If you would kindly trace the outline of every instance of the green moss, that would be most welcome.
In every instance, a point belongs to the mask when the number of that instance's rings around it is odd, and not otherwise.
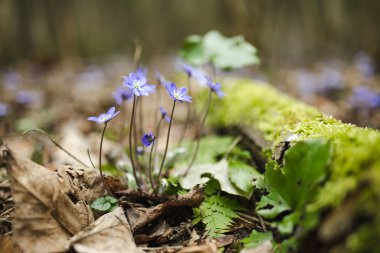
[[[296,134],[297,140],[303,140],[317,138],[324,138],[332,142],[334,152],[329,170],[329,179],[319,192],[315,202],[307,208],[314,210],[340,204],[345,198],[348,193],[356,188],[359,182],[369,179],[380,183],[380,173],[376,171],[380,166],[380,160],[378,156],[380,152],[380,133],[375,130],[359,127],[349,124],[345,124],[331,117],[324,115],[314,108],[299,102],[281,93],[264,82],[245,80],[232,80],[224,81],[224,90],[227,95],[224,99],[215,103],[210,116],[210,122],[215,125],[222,126],[242,125],[252,127],[262,132],[265,139],[273,143],[273,147],[281,141],[286,140],[289,135]],[[380,190],[374,189],[380,195]]]

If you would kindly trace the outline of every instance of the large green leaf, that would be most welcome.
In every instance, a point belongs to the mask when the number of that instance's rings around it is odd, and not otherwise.
[[[227,70],[239,68],[253,64],[257,64],[260,62],[258,57],[256,48],[249,43],[245,41],[244,37],[240,36],[231,37],[229,38],[225,37],[217,31],[210,31],[203,36],[193,35],[187,37],[180,51],[180,54],[183,59],[192,64],[197,66],[210,62],[216,67],[222,69]]]
[[[228,172],[230,181],[232,182],[234,186],[244,193],[247,197],[248,198],[250,198],[253,192],[254,185],[253,184],[253,179],[256,179],[262,175],[254,168],[242,162],[235,160],[229,162],[229,168]]]
[[[329,161],[331,150],[329,141],[317,139],[298,143],[293,147],[288,150],[285,154],[285,164],[283,169],[277,166],[273,166],[273,162],[267,169],[265,175],[265,181],[274,189],[275,189],[293,210],[303,209],[306,203],[313,199],[318,189],[318,185],[324,178],[326,174],[326,169]]]
[[[217,163],[213,164],[205,164],[193,166],[189,173],[184,177],[180,179],[181,186],[185,189],[189,189],[193,188],[197,184],[205,183],[211,179],[206,177],[202,177],[202,175],[209,175],[218,181],[222,190],[228,193],[235,195],[242,195],[241,191],[238,190],[230,181],[228,177],[228,163],[226,159],[223,159]],[[180,174],[184,171],[178,171]]]
[[[331,154],[331,146],[329,141],[318,139],[298,143],[285,152],[285,164],[283,168],[279,167],[275,161],[267,162],[266,170],[264,177],[264,182],[259,180],[256,182],[261,182],[258,188],[265,189],[270,194],[262,196],[256,207],[257,213],[266,218],[274,219],[281,213],[285,211],[293,211],[276,224],[281,234],[288,234],[292,233],[295,226],[302,222],[304,229],[309,229],[315,226],[318,217],[313,213],[306,212],[308,203],[311,203],[314,199],[318,190],[318,185],[325,179],[327,166],[329,162]],[[302,215],[303,219],[299,219]]]

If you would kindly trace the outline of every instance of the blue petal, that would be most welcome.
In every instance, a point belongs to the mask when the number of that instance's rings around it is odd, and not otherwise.
[[[111,107],[106,114],[109,115],[111,115],[112,116],[115,111],[115,107]]]
[[[90,117],[88,118],[87,119],[87,120],[92,121],[98,122],[98,118],[96,117]]]

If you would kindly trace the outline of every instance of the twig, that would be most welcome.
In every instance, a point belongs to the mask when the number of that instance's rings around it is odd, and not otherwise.
[[[40,129],[33,129],[25,131],[20,135],[22,136],[29,133],[33,131],[41,133],[48,137],[50,141],[60,149],[63,151],[72,158],[81,164],[86,167],[90,167],[88,165],[83,162],[78,158],[72,154],[64,148],[59,144],[51,137],[44,131]]]
[[[93,162],[90,155],[90,151],[88,147],[87,149],[87,154],[91,164],[94,169],[96,168],[96,167]]]
[[[223,159],[226,159],[229,154],[230,154],[237,144],[241,141],[242,137],[241,135],[240,135],[236,137],[233,141],[228,148],[226,153],[224,154]]]

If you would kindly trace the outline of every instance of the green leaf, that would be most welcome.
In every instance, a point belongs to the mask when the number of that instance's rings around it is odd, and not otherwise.
[[[122,177],[125,173],[123,171],[119,170],[114,166],[110,164],[105,164],[101,166],[103,167],[102,168],[103,172],[104,172],[112,176],[118,177]]]
[[[277,193],[278,192],[272,189],[268,195],[266,195],[262,196],[259,202],[257,203],[256,207],[257,213],[265,218],[272,219],[276,217],[281,213],[287,210],[290,210],[290,208],[286,202],[282,199],[281,195]]]
[[[117,207],[118,199],[115,198],[111,196],[107,196],[96,199],[91,205],[91,207],[99,211],[111,211],[115,208]]]
[[[229,168],[228,172],[230,181],[234,184],[235,187],[242,191],[245,196],[249,199],[252,195],[254,187],[253,182],[253,180],[259,178],[261,175],[256,169],[242,162],[235,160],[230,162],[229,163]]]
[[[218,159],[218,157],[224,154],[228,151],[230,146],[233,141],[233,138],[229,136],[214,136],[210,135],[201,139],[199,148],[197,158],[194,165],[200,164],[215,163]],[[176,164],[179,165],[188,165],[191,161],[196,143],[196,140],[191,142],[185,142],[182,149],[188,150],[190,151],[182,156],[183,159]]]
[[[299,223],[301,214],[299,213],[301,212],[294,212],[294,213],[287,215],[283,218],[281,222],[277,223],[276,224],[279,232],[283,235],[287,235],[292,233],[294,229],[295,225]]]
[[[222,69],[227,70],[239,68],[253,64],[257,64],[260,62],[258,57],[256,48],[249,43],[245,41],[244,37],[238,36],[228,38],[223,36],[217,31],[210,31],[203,36],[193,35],[186,38],[180,53],[181,57],[188,62],[197,66],[210,62],[216,67]]]
[[[321,139],[317,139],[298,143],[293,147],[288,150],[285,154],[285,165],[283,169],[272,164],[268,168],[264,176],[266,181],[270,186],[271,188],[275,189],[292,209],[296,210],[304,208],[305,204],[313,199],[318,189],[318,184],[325,178],[326,170],[330,157],[331,151],[330,142]]]
[[[238,214],[234,211],[246,211],[246,208],[240,204],[238,200],[228,197],[224,197],[216,195],[211,196],[206,196],[205,200],[202,203],[198,208],[194,208],[194,218],[191,224],[196,224],[201,222],[205,225],[205,229],[209,237],[218,237],[229,231],[230,227],[235,223],[233,219],[238,217]]]
[[[228,177],[228,163],[226,159],[222,159],[222,160],[215,164],[206,164],[194,166],[192,168],[188,174],[180,179],[180,182],[183,188],[187,189],[191,189],[193,187],[198,184],[206,183],[210,179],[206,177],[202,177],[202,175],[207,174],[212,177],[218,180],[222,190],[228,193],[235,195],[246,196],[246,195],[237,189],[230,181]]]
[[[261,245],[268,240],[272,242],[273,241],[273,237],[272,232],[261,232],[254,230],[253,230],[249,236],[241,240],[244,246],[244,248],[255,248]]]

